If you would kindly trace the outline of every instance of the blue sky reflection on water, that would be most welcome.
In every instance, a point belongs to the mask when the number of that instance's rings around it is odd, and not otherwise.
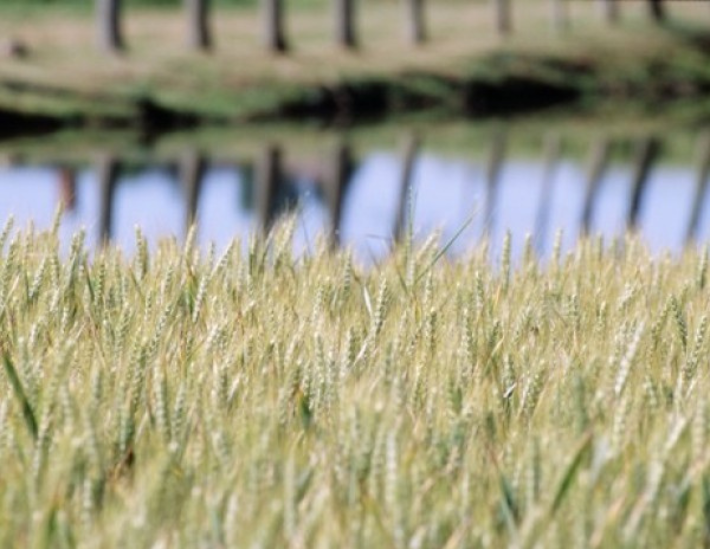
[[[415,201],[413,205],[415,233],[423,238],[438,229],[444,243],[465,227],[452,247],[453,253],[463,253],[477,243],[488,229],[496,257],[506,229],[513,234],[513,254],[519,255],[526,233],[533,234],[541,255],[549,254],[556,230],[563,229],[563,249],[569,249],[578,237],[585,193],[585,177],[581,165],[567,159],[557,164],[547,196],[543,196],[543,161],[512,159],[504,165],[491,219],[486,219],[487,186],[483,166],[464,160],[424,153],[417,161],[413,181]],[[395,153],[379,152],[363,157],[344,194],[339,235],[341,244],[353,248],[357,257],[367,264],[385,255],[391,247],[395,221],[399,206],[401,161]],[[130,254],[135,248],[135,225],[140,226],[153,246],[159,239],[173,236],[183,240],[188,216],[185,193],[172,172],[164,169],[150,168],[121,175],[114,197],[112,240]],[[236,167],[210,166],[202,182],[197,211],[199,242],[204,246],[213,241],[222,250],[236,235],[246,242],[250,233],[258,228],[258,217],[253,207],[252,182]],[[652,251],[679,251],[683,245],[694,198],[695,172],[693,168],[660,164],[652,172],[644,197],[638,225]],[[0,223],[14,214],[17,226],[24,227],[32,220],[39,229],[49,227],[61,195],[57,171],[53,167],[0,167]],[[631,166],[616,164],[609,169],[600,184],[594,204],[592,231],[610,239],[624,231],[631,192]],[[99,242],[100,189],[93,169],[81,169],[76,179],[76,207],[64,217],[59,234],[65,245],[80,227],[86,227],[88,246],[95,246]],[[328,232],[331,216],[314,182],[303,178],[290,182],[301,203],[294,245],[297,252],[310,250],[318,234]],[[710,204],[704,204],[698,235],[701,241],[710,237]]]

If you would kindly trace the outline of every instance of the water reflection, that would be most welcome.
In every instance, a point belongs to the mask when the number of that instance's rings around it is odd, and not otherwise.
[[[506,230],[513,234],[514,255],[520,252],[525,234],[533,234],[540,255],[548,255],[555,230],[563,229],[563,248],[570,248],[581,234],[601,233],[610,238],[631,227],[640,230],[653,250],[680,250],[686,243],[710,237],[707,183],[710,176],[710,135],[704,134],[698,140],[698,166],[675,166],[662,163],[663,142],[653,136],[635,141],[635,155],[625,162],[613,161],[614,142],[602,138],[590,143],[586,160],[567,158],[563,140],[558,134],[545,137],[539,160],[519,158],[509,154],[509,135],[503,130],[491,136],[484,161],[438,156],[427,152],[425,139],[409,135],[400,151],[376,151],[360,156],[345,139],[331,146],[320,163],[310,163],[289,157],[287,148],[275,142],[265,143],[258,154],[245,163],[220,164],[198,149],[187,149],[172,162],[139,164],[110,153],[101,154],[91,165],[70,165],[62,161],[46,166],[15,164],[0,169],[0,222],[12,214],[21,225],[32,219],[38,227],[48,227],[59,202],[68,212],[59,230],[64,242],[81,226],[87,227],[89,244],[98,245],[110,239],[131,253],[134,248],[134,225],[139,225],[151,243],[168,236],[182,237],[195,221],[200,242],[225,246],[233,237],[268,230],[283,211],[297,211],[296,251],[309,250],[317,234],[326,234],[332,246],[349,246],[365,263],[382,257],[410,228],[420,237],[440,229],[443,243],[460,232],[450,251],[460,253],[488,237],[495,256]]]

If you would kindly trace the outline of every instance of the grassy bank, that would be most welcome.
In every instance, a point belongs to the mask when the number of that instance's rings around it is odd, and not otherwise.
[[[255,240],[244,255],[238,245],[215,254],[168,242],[150,256],[138,235],[140,253],[129,259],[110,247],[88,260],[79,236],[63,256],[53,234],[3,233],[0,273],[0,352],[4,367],[0,384],[0,454],[5,470],[0,480],[0,544],[33,546],[426,547],[621,547],[697,547],[709,541],[710,472],[707,355],[708,253],[689,252],[677,260],[650,257],[633,238],[606,251],[596,242],[583,243],[570,255],[539,266],[530,255],[513,271],[505,254],[491,267],[482,248],[466,261],[448,264],[434,242],[414,251],[405,243],[383,265],[364,272],[344,254],[332,255],[319,246],[309,257],[292,258],[287,224],[267,241]]]
[[[29,53],[23,59],[4,59],[0,66],[0,111],[49,116],[64,124],[114,126],[139,125],[147,119],[159,119],[154,107],[162,107],[165,121],[190,114],[186,121],[228,121],[309,116],[329,119],[383,116],[392,111],[439,110],[452,116],[514,113],[517,100],[536,98],[527,108],[540,108],[548,101],[585,103],[624,97],[654,110],[660,102],[689,97],[697,105],[710,85],[704,29],[710,28],[710,11],[701,3],[684,2],[671,5],[671,23],[663,29],[649,24],[644,3],[625,4],[622,24],[611,29],[600,20],[595,3],[572,3],[572,28],[561,34],[551,31],[546,0],[518,2],[515,33],[505,40],[495,35],[489,4],[453,0],[430,6],[430,44],[413,49],[404,38],[400,5],[396,2],[364,2],[358,20],[363,47],[356,53],[342,52],[331,44],[331,10],[295,6],[289,13],[288,32],[293,49],[289,55],[273,57],[262,50],[256,9],[217,9],[213,21],[217,47],[211,55],[193,54],[184,47],[184,18],[178,9],[128,9],[126,19],[127,55],[111,59],[96,52],[92,13],[66,9],[70,4],[56,4],[19,13],[5,6],[0,26],[0,35],[26,43]]]

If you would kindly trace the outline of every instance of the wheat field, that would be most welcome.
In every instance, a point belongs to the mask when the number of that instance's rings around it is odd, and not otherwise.
[[[509,238],[499,259],[490,262],[485,244],[465,258],[450,260],[436,237],[415,245],[410,233],[383,264],[363,269],[344,251],[332,252],[323,239],[310,254],[294,257],[291,245],[294,222],[286,221],[271,234],[221,251],[196,249],[193,236],[150,248],[137,230],[138,252],[131,258],[110,246],[96,252],[85,249],[81,233],[63,251],[55,230],[14,229],[9,221],[0,237],[0,537],[1,547],[286,547],[290,548],[643,547],[698,547],[710,545],[710,492],[707,250],[689,250],[680,257],[652,257],[633,236],[611,243],[589,238],[563,257],[556,248],[550,261],[538,262],[528,241],[522,260],[511,266]]]

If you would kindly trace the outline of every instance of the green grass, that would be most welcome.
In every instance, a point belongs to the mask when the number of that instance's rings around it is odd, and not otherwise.
[[[68,251],[60,253],[56,232],[4,231],[0,240],[0,461],[0,546],[67,547],[94,545],[105,547],[698,547],[710,541],[709,413],[707,251],[653,259],[634,237],[606,248],[596,240],[581,243],[571,254],[540,265],[528,250],[520,266],[511,269],[508,242],[493,266],[483,245],[462,261],[449,262],[434,239],[416,249],[406,239],[382,265],[363,270],[344,252],[330,253],[321,241],[307,257],[293,257],[290,242],[294,222],[287,222],[267,239],[252,239],[244,252],[238,242],[225,251],[197,251],[190,236],[182,247],[168,240],[151,253],[139,232],[136,256],[129,258],[110,247],[89,256],[78,234]]]

